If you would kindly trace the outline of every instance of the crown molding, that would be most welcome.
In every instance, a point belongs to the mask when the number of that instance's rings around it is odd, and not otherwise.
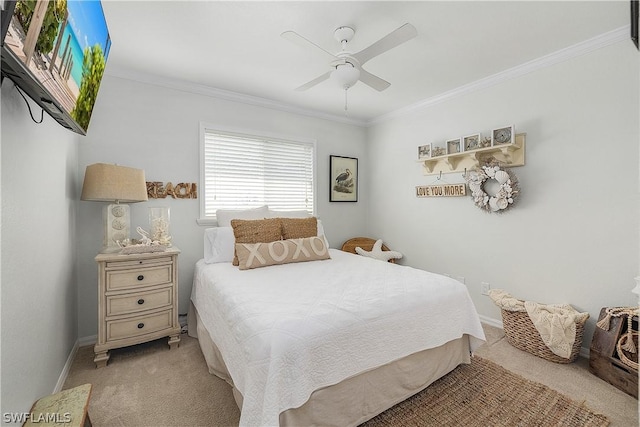
[[[190,82],[143,73],[133,71],[107,68],[105,72],[109,76],[138,82],[205,96],[256,106],[287,112],[299,115],[322,119],[356,126],[365,127],[367,123],[366,121],[321,112],[314,110],[297,107],[289,104],[255,96],[226,90]]]
[[[393,118],[398,118],[476,91],[484,89],[591,52],[598,49],[629,39],[630,25],[626,25],[584,41],[473,82],[461,86],[369,120],[360,120],[298,107],[289,104],[268,99],[179,80],[149,74],[110,68],[107,66],[106,74],[113,77],[125,79],[200,95],[208,96],[229,101],[252,105],[335,122],[363,127],[369,127]]]
[[[426,99],[367,121],[367,127],[394,118],[401,117],[455,98],[461,96],[502,83],[508,80],[519,77],[593,51],[619,42],[629,38],[630,25],[621,27],[568,47],[481,79]]]

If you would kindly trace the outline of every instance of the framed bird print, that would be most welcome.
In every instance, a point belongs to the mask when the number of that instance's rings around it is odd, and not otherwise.
[[[358,174],[358,159],[354,158],[330,155],[330,202],[357,202]]]

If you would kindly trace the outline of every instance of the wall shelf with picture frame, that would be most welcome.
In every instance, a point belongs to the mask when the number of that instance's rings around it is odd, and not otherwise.
[[[515,136],[513,143],[499,145],[482,148],[434,157],[416,160],[423,164],[423,175],[436,175],[442,173],[453,173],[457,172],[464,173],[465,170],[472,170],[479,167],[488,159],[492,157],[506,166],[510,167],[523,166],[525,163],[525,153],[526,133],[520,133]]]

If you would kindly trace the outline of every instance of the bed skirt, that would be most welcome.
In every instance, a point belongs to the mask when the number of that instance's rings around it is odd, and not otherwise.
[[[357,426],[424,389],[439,378],[445,375],[462,363],[470,364],[470,348],[468,335],[464,336],[438,347],[418,352],[391,363],[346,379],[334,385],[315,390],[306,403],[299,407],[283,411],[279,416],[279,426]],[[195,307],[190,303],[188,318],[188,335],[198,339],[210,373],[221,378],[231,385],[237,405],[242,409],[242,395],[234,386],[221,354],[200,319]]]

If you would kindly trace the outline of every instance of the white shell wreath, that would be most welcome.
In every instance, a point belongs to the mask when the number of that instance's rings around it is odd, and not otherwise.
[[[465,178],[471,191],[471,195],[476,205],[483,210],[489,212],[501,212],[512,206],[519,193],[519,188],[516,176],[509,170],[504,170],[497,164],[492,163],[481,167],[481,170],[469,172]],[[493,195],[488,195],[484,188],[486,181],[494,179],[499,185],[498,191]]]

